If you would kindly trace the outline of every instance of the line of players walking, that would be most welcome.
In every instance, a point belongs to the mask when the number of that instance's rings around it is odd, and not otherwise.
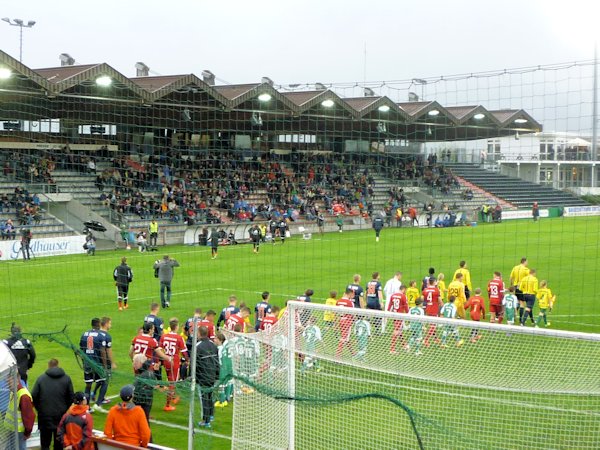
[[[447,288],[443,272],[436,277],[434,268],[430,268],[427,275],[423,279],[419,290],[416,281],[412,280],[407,286],[401,282],[402,273],[398,272],[382,286],[378,272],[373,273],[372,278],[363,290],[360,275],[355,275],[342,300],[336,302],[333,297],[337,293],[333,292],[325,304],[376,310],[383,310],[420,316],[424,315],[452,319],[466,319],[467,310],[472,321],[480,321],[486,319],[486,307],[481,288],[472,289],[470,272],[465,261],[461,261]],[[507,289],[500,272],[496,271],[487,286],[490,323],[501,323],[506,319],[507,324],[514,325],[516,320],[522,326],[526,326],[528,318],[535,327],[549,326],[548,313],[552,311],[556,299],[545,280],[538,282],[535,269],[529,269],[527,258],[522,258],[520,263],[511,270],[509,286]],[[462,346],[464,342],[456,326],[443,326],[440,334],[435,324],[429,324],[426,334],[422,322],[418,321],[411,322],[408,326],[400,320],[394,320],[389,352],[395,355],[399,339],[407,351],[414,347],[419,355],[421,346],[429,347],[433,341],[443,347],[447,346],[448,339],[452,338],[457,346]],[[353,314],[340,319],[340,341],[337,354],[341,353],[350,340],[350,328],[354,319]],[[372,322],[378,333],[385,334],[386,324],[385,320],[376,320]],[[476,328],[472,328],[469,337],[470,342],[476,343],[482,336]],[[539,311],[536,319],[533,312],[537,300]],[[357,337],[364,333],[356,328],[355,333]],[[352,302],[344,301],[351,297]]]
[[[268,223],[268,231],[266,225],[262,225],[254,224],[248,231],[249,236],[253,246],[253,253],[259,253],[260,248],[260,244],[269,241],[274,245],[278,236],[282,245],[285,243],[285,239],[289,236],[289,228],[286,220],[282,218],[281,220],[271,219]]]
[[[249,382],[236,384],[241,392],[252,392],[252,381],[285,370],[285,342],[271,342],[261,360],[259,341],[235,336],[227,340],[222,331],[271,333],[286,309],[271,304],[269,292],[265,291],[254,308],[255,324],[250,324],[251,309],[232,295],[220,314],[210,309],[203,315],[200,307],[182,326],[177,318],[170,318],[167,328],[159,315],[160,305],[154,302],[138,334],[132,340],[129,353],[137,376],[152,380],[161,380],[163,366],[166,374],[166,403],[163,411],[174,411],[179,400],[175,389],[176,382],[190,375],[189,363],[196,322],[198,345],[203,355],[195,369],[201,388],[203,415],[201,426],[209,428],[214,416],[214,408],[228,406],[234,390],[231,374],[246,376]],[[347,285],[341,299],[334,290],[324,303],[349,308],[360,308],[465,320],[467,310],[472,321],[485,320],[488,309],[490,322],[526,325],[529,318],[535,326],[548,325],[547,315],[554,305],[556,298],[543,280],[538,286],[535,269],[529,269],[527,258],[522,258],[520,263],[512,269],[508,289],[499,272],[495,272],[487,287],[489,305],[487,309],[480,287],[472,291],[471,276],[466,261],[461,261],[450,282],[446,288],[444,273],[437,274],[431,267],[418,288],[415,280],[402,284],[402,273],[398,272],[382,286],[379,273],[375,272],[363,288],[360,275],[355,275],[351,283]],[[335,353],[338,358],[347,350],[359,361],[365,358],[371,334],[385,334],[387,326],[391,327],[390,353],[395,355],[400,347],[420,355],[423,348],[434,344],[444,347],[450,344],[462,346],[466,336],[461,336],[457,326],[425,327],[421,321],[401,321],[369,320],[357,313],[339,314],[325,311],[322,320],[314,315],[300,319],[297,329],[304,342],[301,371],[320,370],[315,354],[324,334],[337,327],[339,339]],[[115,366],[111,351],[110,317],[92,321],[92,329],[82,334],[80,346],[90,363],[84,366],[85,393],[89,401],[101,405],[108,402],[105,396],[110,372]],[[148,419],[153,396],[146,379],[135,392],[133,401],[141,406]],[[309,289],[293,300],[311,302],[314,291]],[[483,336],[473,327],[468,338],[474,345]],[[213,392],[215,384],[219,386],[218,399],[214,403]],[[539,309],[538,316],[534,319],[533,309],[537,300]],[[286,340],[282,333],[273,333],[274,339]],[[352,340],[352,334],[356,339],[356,349]]]

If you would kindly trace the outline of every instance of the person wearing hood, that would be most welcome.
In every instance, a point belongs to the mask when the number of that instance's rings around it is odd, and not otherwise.
[[[48,361],[48,368],[36,381],[33,389],[31,393],[34,405],[38,413],[38,427],[40,431],[40,444],[42,450],[50,449],[52,441],[55,449],[62,448],[58,439],[57,433],[57,429],[62,417],[67,411],[72,403],[74,392],[71,378],[59,366],[59,361],[53,358]]]
[[[147,447],[151,436],[151,432],[146,419],[145,413],[141,407],[133,403],[135,387],[130,384],[121,388],[120,395],[122,402],[112,407],[108,414],[104,429],[104,433],[108,439],[135,446],[143,447]]]
[[[89,410],[87,399],[84,392],[75,392],[73,400],[73,404],[63,416],[59,424],[57,431],[58,439],[64,450],[93,450],[95,447],[92,440],[93,420]]]

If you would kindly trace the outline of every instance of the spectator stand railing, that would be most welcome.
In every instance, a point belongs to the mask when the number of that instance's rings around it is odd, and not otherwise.
[[[120,442],[107,438],[102,432],[97,430],[93,430],[92,439],[94,443],[97,450],[108,450],[112,449],[133,450],[147,449],[156,450],[176,450],[170,447],[161,446],[153,443],[149,443],[147,447],[140,447]]]

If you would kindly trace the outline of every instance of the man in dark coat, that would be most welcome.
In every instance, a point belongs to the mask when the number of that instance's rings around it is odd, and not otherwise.
[[[31,392],[34,405],[38,413],[38,425],[40,432],[40,444],[42,450],[50,449],[52,441],[54,449],[62,449],[62,446],[57,436],[57,429],[62,417],[68,410],[72,403],[74,394],[73,386],[71,378],[59,367],[59,363],[57,359],[50,359],[48,363],[48,369],[36,381],[33,389]]]
[[[113,274],[113,278],[115,282],[117,289],[119,309],[120,311],[128,308],[128,293],[129,285],[133,280],[133,273],[131,269],[127,264],[127,258],[122,256],[121,260],[121,264],[114,269]]]
[[[199,386],[199,395],[201,399],[203,410],[202,421],[198,423],[200,427],[211,428],[211,418],[214,414],[213,389],[219,378],[219,365],[218,350],[215,344],[208,338],[208,328],[202,325],[198,330],[200,339],[196,347],[196,381]]]
[[[372,223],[372,227],[375,231],[376,235],[376,242],[379,242],[379,238],[380,234],[381,231],[384,226],[384,222],[382,217],[378,216],[374,218]]]

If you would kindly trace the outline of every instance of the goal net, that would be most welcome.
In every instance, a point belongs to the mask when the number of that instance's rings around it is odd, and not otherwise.
[[[289,302],[287,311],[269,333],[230,335],[239,350],[234,352],[234,388],[233,448],[428,448],[435,449],[470,448],[596,448],[600,438],[600,387],[597,376],[600,357],[600,335],[513,326],[293,302]],[[381,321],[387,321],[385,332],[381,333]]]

